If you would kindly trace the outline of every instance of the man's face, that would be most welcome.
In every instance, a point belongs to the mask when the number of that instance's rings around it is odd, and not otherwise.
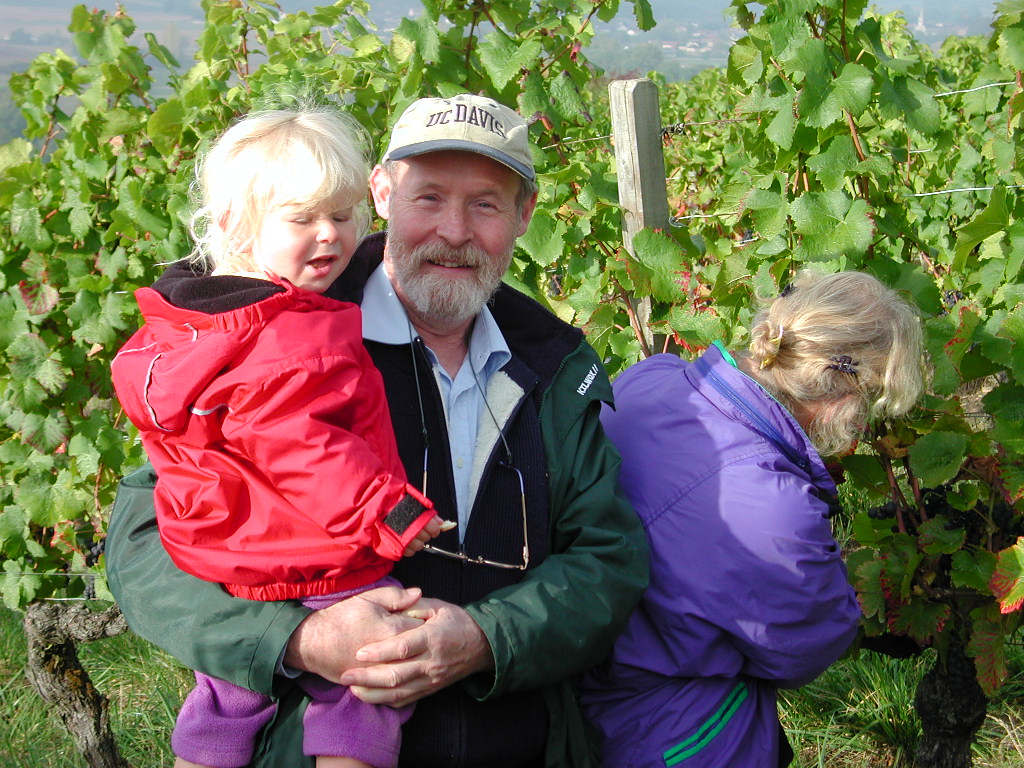
[[[508,267],[516,238],[526,231],[536,199],[519,208],[515,203],[521,180],[513,171],[491,159],[470,152],[446,151],[422,155],[395,162],[392,179],[378,166],[371,176],[371,188],[378,213],[389,222],[385,267],[398,295],[409,310],[423,319],[459,324],[473,318],[496,289]]]

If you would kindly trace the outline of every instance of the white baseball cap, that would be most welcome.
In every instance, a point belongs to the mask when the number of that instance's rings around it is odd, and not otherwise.
[[[461,94],[448,98],[421,98],[412,103],[401,115],[393,128],[389,145],[381,161],[398,160],[435,151],[456,150],[474,152],[498,161],[529,181],[535,178],[526,122],[513,110],[487,97],[470,94]]]

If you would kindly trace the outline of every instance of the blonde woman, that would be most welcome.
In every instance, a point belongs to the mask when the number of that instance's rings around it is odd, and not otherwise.
[[[734,355],[717,343],[692,364],[670,355],[657,355],[630,368],[615,383],[616,410],[606,410],[601,421],[623,456],[621,483],[643,521],[651,549],[651,585],[606,662],[586,676],[582,690],[585,712],[602,735],[603,768],[712,767],[777,768],[793,758],[777,717],[776,689],[805,685],[845,652],[855,635],[860,612],[827,517],[836,489],[821,457],[848,452],[871,420],[906,414],[923,390],[921,324],[909,304],[868,274],[850,272],[828,275],[802,273],[785,293],[765,306],[751,327],[749,348]]]

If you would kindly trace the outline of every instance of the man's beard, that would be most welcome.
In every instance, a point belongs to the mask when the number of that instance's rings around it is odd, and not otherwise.
[[[396,242],[389,233],[389,248],[396,256],[390,260],[394,267],[394,274],[389,275],[403,298],[411,305],[410,309],[423,318],[459,323],[475,317],[498,288],[511,259],[511,248],[503,258],[496,259],[472,244],[457,249],[438,242],[425,244],[404,252],[401,242]],[[476,268],[473,280],[451,279],[439,274],[420,274],[419,267],[427,261],[441,263],[454,263]]]

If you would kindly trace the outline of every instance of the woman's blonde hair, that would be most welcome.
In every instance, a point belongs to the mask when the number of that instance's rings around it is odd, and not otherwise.
[[[349,116],[332,107],[318,106],[253,112],[236,123],[223,134],[196,165],[196,178],[200,202],[189,223],[195,245],[190,261],[214,273],[235,273],[256,271],[252,256],[253,243],[267,211],[279,205],[292,205],[313,211],[340,195],[346,207],[352,205],[359,238],[369,227],[367,142],[365,131]]]
[[[818,409],[808,429],[808,436],[821,455],[834,455],[850,449],[872,419],[899,417],[909,411],[924,390],[923,330],[915,310],[900,295],[867,273],[847,272],[825,275],[807,271],[800,273],[787,291],[766,305],[756,316],[751,329],[746,369],[770,393],[794,414],[809,405]]]

